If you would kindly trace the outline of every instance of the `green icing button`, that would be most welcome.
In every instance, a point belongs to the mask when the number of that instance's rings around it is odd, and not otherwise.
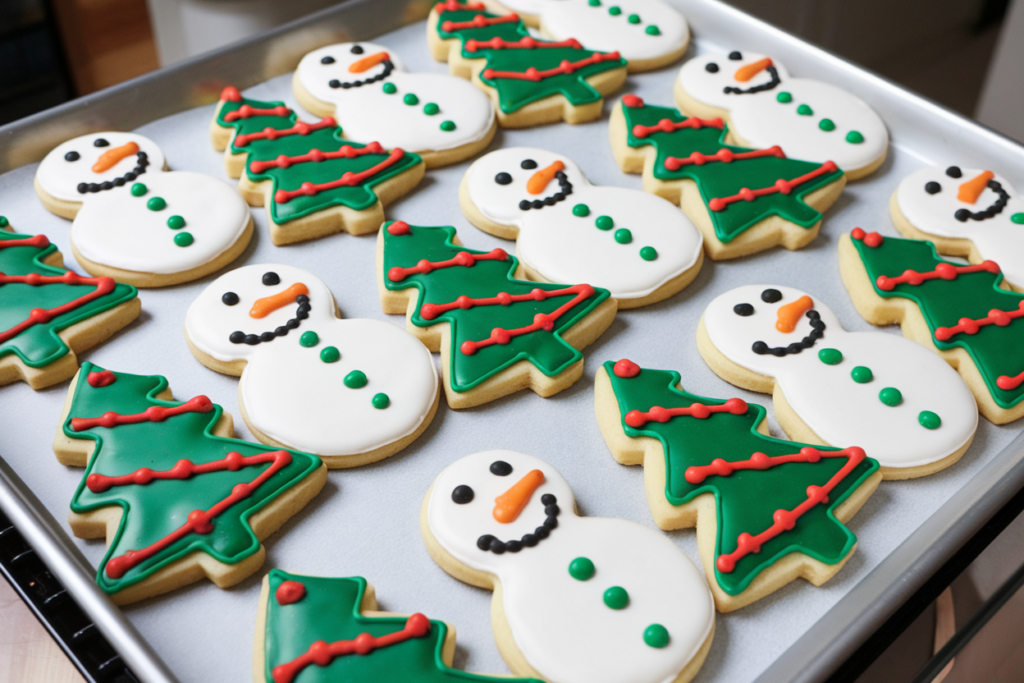
[[[569,564],[569,573],[572,578],[581,581],[585,581],[591,578],[595,573],[595,567],[593,563],[589,558],[583,557],[577,557]]]
[[[830,132],[834,130],[836,126],[832,120],[827,118],[822,118],[818,125],[820,129],[827,132]]]
[[[843,355],[839,350],[831,348],[826,348],[819,351],[818,356],[823,363],[830,365],[838,365],[843,359]]]
[[[353,389],[363,388],[367,383],[367,377],[362,371],[354,370],[345,376],[343,381],[346,387]]]
[[[797,109],[797,114],[807,116],[813,115],[813,110],[809,106],[805,104],[800,104]]]
[[[385,94],[393,94],[397,92],[397,88],[394,83],[388,82],[383,85],[382,89]]]
[[[621,14],[622,12],[621,8],[617,6],[613,6],[608,9],[609,14],[613,16],[617,16]]]
[[[597,7],[601,5],[601,1],[599,0],[589,0],[588,4],[592,7]]]
[[[640,254],[641,258],[647,261],[652,261],[658,258],[658,254],[655,248],[649,246],[645,246],[640,250]]]
[[[9,221],[6,217],[2,216],[0,216],[0,228],[5,228],[9,226]]]
[[[134,197],[140,197],[144,195],[149,191],[145,184],[141,183],[136,183],[132,185],[130,192]]]
[[[941,418],[935,413],[928,410],[919,412],[918,420],[921,425],[927,429],[932,430],[936,429],[941,426]]]
[[[632,14],[628,16],[627,21],[631,24],[637,24],[641,23],[641,19],[638,14]]]
[[[606,215],[602,215],[597,218],[595,222],[596,227],[601,230],[609,230],[614,226],[614,222],[611,217]]]
[[[175,235],[173,239],[176,245],[180,247],[186,247],[190,245],[194,242],[194,237],[190,233],[186,232],[182,232]]]
[[[449,132],[456,130],[456,125],[453,121],[447,120],[440,124],[440,128],[442,131]]]
[[[620,610],[626,607],[629,602],[629,597],[627,591],[623,588],[618,586],[614,586],[604,591],[603,598],[605,605],[614,610]]]
[[[387,408],[390,404],[390,400],[386,393],[379,393],[374,396],[372,400],[372,404],[375,408],[379,409],[383,409]]]
[[[1024,212],[1019,212],[1021,213],[1016,213],[1012,215],[1010,219],[1013,223],[1018,224],[1024,224]]]
[[[669,634],[666,628],[659,624],[651,624],[644,632],[643,636],[645,644],[651,647],[660,649],[666,647],[669,642]]]
[[[419,99],[416,95],[412,93],[407,93],[403,98],[403,102],[407,105],[413,106],[419,103]]]
[[[338,361],[341,356],[340,352],[335,346],[328,346],[321,350],[320,355],[321,360],[326,363],[333,363]]]
[[[856,366],[851,372],[852,379],[857,383],[863,384],[870,382],[873,378],[873,374],[871,370],[864,366]]]
[[[627,244],[632,242],[632,235],[630,230],[623,228],[618,230],[614,234],[614,238],[617,243],[622,244]]]
[[[439,106],[435,103],[427,103],[423,109],[424,113],[431,116],[436,115],[440,110]]]
[[[848,143],[855,144],[859,144],[864,142],[864,137],[859,131],[853,130],[847,134],[845,138]]]
[[[879,394],[879,398],[883,404],[892,407],[899,405],[902,401],[902,393],[897,389],[892,387],[888,387],[881,390]]]
[[[153,197],[148,200],[147,205],[147,209],[154,211],[160,211],[167,207],[166,201],[163,198],[159,197]]]
[[[589,215],[590,211],[589,207],[585,204],[580,203],[574,206],[572,210],[573,215],[579,217],[585,217]]]
[[[173,230],[177,230],[183,228],[186,224],[185,219],[181,216],[175,215],[170,217],[167,221],[167,226]]]
[[[776,98],[779,103],[787,104],[792,102],[792,97],[791,93],[783,91],[778,94]]]
[[[319,344],[319,338],[316,332],[312,331],[306,331],[300,336],[299,342],[301,346],[309,348]]]
[[[649,35],[656,36],[660,35],[660,29],[655,25],[650,25],[645,28],[645,33]]]

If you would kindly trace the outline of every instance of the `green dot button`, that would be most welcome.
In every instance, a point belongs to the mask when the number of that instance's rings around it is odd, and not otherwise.
[[[613,6],[609,8],[608,13],[613,16],[617,16],[621,14],[622,12],[621,8],[617,6]]]
[[[822,118],[818,125],[821,130],[826,132],[830,132],[834,130],[836,126],[832,120],[827,118]]]
[[[456,125],[453,121],[447,120],[440,124],[440,128],[442,131],[449,132],[456,130]]]
[[[589,215],[590,211],[589,207],[585,204],[578,204],[573,207],[572,212],[574,216],[581,217],[585,217]]]
[[[881,390],[879,394],[879,398],[883,404],[892,407],[899,405],[902,401],[902,393],[897,389],[892,387],[888,387]]]
[[[807,116],[813,115],[813,111],[810,106],[804,104],[800,104],[797,109],[797,114]]]
[[[1022,213],[1017,213],[1013,214],[1010,218],[1011,221],[1016,224],[1024,224],[1024,212],[1020,212]]]
[[[160,197],[153,197],[148,200],[147,204],[147,208],[152,211],[160,211],[166,208],[167,205],[165,200]]]
[[[397,92],[397,88],[395,84],[390,82],[388,82],[383,85],[382,89],[385,94],[393,94]]]
[[[660,649],[666,647],[669,642],[669,634],[666,628],[659,624],[652,624],[645,629],[643,636],[645,644],[651,647]]]
[[[618,230],[614,234],[614,238],[617,243],[622,244],[629,244],[632,240],[632,235],[630,230],[623,228]]]
[[[2,216],[0,216],[0,228],[5,228],[9,227],[9,221],[6,217]]]
[[[190,245],[194,242],[194,237],[190,233],[186,232],[182,232],[174,235],[174,242],[177,246],[182,247],[186,247]]]
[[[605,605],[614,610],[620,610],[626,607],[629,602],[629,597],[627,591],[623,588],[618,586],[614,586],[604,591],[603,598]]]
[[[387,394],[383,393],[377,393],[372,399],[372,404],[375,408],[379,409],[383,409],[387,408],[390,404],[390,400]]]
[[[631,24],[637,24],[641,23],[641,18],[636,14],[632,14],[628,16],[627,21]]]
[[[779,93],[776,98],[779,103],[787,104],[792,102],[792,97],[791,93],[783,91]]]
[[[320,355],[321,360],[326,363],[333,363],[338,361],[341,356],[340,352],[335,346],[327,346],[321,350]]]
[[[655,248],[648,246],[641,248],[640,253],[641,258],[647,261],[652,261],[658,258],[658,254]]]
[[[136,183],[132,185],[130,192],[133,196],[138,197],[144,196],[148,191],[148,189],[145,184],[141,183]]]
[[[656,36],[660,35],[660,29],[655,25],[650,25],[645,28],[645,33],[649,35]]]
[[[855,144],[860,144],[864,142],[864,137],[859,131],[853,130],[847,134],[845,138],[848,143]]]
[[[843,355],[839,350],[831,348],[826,348],[819,351],[818,356],[822,362],[828,365],[836,365],[843,361]]]
[[[601,1],[599,0],[589,0],[588,4],[592,7],[596,7],[601,6]]]
[[[431,116],[436,115],[440,110],[439,106],[435,103],[427,103],[423,109],[424,113]]]
[[[939,428],[941,425],[941,418],[935,413],[928,410],[919,412],[918,420],[921,425],[927,429],[932,430]]]
[[[186,223],[184,217],[177,215],[175,215],[170,217],[167,221],[167,225],[170,229],[174,230],[178,230],[185,227]]]
[[[403,98],[403,102],[407,105],[413,106],[419,103],[419,99],[416,95],[412,93],[407,93]]]
[[[569,568],[569,573],[572,578],[581,581],[585,581],[591,578],[595,573],[595,567],[593,563],[589,558],[583,557],[578,557],[571,561]]]
[[[611,217],[606,215],[602,215],[595,220],[595,224],[598,229],[603,230],[609,230],[614,227],[614,222]]]
[[[862,384],[870,382],[873,378],[873,374],[871,370],[864,366],[856,366],[851,372],[852,379],[857,383]]]
[[[301,336],[299,341],[301,346],[309,348],[315,346],[319,343],[319,338],[316,332],[312,331],[306,331]]]
[[[346,375],[343,381],[346,387],[353,389],[363,388],[367,383],[367,376],[361,371],[355,370]]]

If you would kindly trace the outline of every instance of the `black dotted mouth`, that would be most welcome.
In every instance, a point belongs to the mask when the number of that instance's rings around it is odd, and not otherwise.
[[[81,194],[96,193],[122,186],[129,182],[133,181],[139,176],[146,172],[146,168],[149,164],[148,156],[146,152],[141,151],[137,153],[137,164],[133,170],[128,172],[121,176],[110,181],[105,181],[101,183],[87,183],[83,182],[78,184],[77,191]]]
[[[814,309],[807,311],[806,315],[810,320],[812,331],[800,341],[784,347],[769,347],[764,341],[756,341],[752,346],[752,351],[760,355],[773,355],[777,357],[781,357],[792,354],[797,354],[806,349],[813,347],[817,341],[823,337],[826,325],[820,318],[820,314]]]
[[[294,317],[272,331],[267,331],[260,334],[247,334],[241,331],[232,332],[229,336],[229,341],[235,344],[246,344],[252,346],[271,341],[278,337],[286,336],[290,330],[298,328],[303,320],[308,319],[311,308],[308,295],[297,295],[296,300],[298,306]]]
[[[541,497],[541,502],[544,506],[546,518],[542,525],[537,527],[534,532],[525,534],[520,540],[501,541],[493,535],[487,534],[480,536],[476,542],[479,549],[500,555],[506,552],[516,553],[525,548],[532,548],[548,537],[558,524],[557,519],[560,510],[557,504],[556,496],[552,494],[546,494]]]
[[[777,67],[770,66],[765,70],[770,74],[771,78],[769,82],[755,86],[746,89],[732,86],[727,86],[722,90],[726,94],[752,94],[760,92],[770,91],[780,85],[781,81],[778,74]]]
[[[987,188],[992,190],[998,194],[998,199],[985,210],[977,212],[972,212],[965,208],[958,209],[953,216],[960,222],[966,222],[969,220],[982,221],[993,217],[1001,213],[1007,204],[1010,197],[1008,193],[997,180],[989,180],[987,184]]]
[[[546,206],[551,206],[563,200],[572,193],[573,187],[567,176],[563,171],[559,171],[555,175],[561,189],[554,194],[542,200],[538,199],[534,200],[525,199],[520,201],[519,206],[520,210],[540,209]]]
[[[355,87],[359,87],[386,79],[392,72],[394,68],[393,62],[388,59],[381,62],[384,66],[383,71],[372,77],[357,81],[345,82],[335,79],[329,80],[329,86],[335,89],[339,88],[343,89],[347,89]]]

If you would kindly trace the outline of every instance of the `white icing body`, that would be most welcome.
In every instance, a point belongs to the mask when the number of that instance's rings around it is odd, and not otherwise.
[[[759,340],[776,349],[801,341],[812,332],[811,320],[803,313],[792,333],[777,330],[778,309],[805,296],[804,292],[784,286],[750,285],[734,289],[714,299],[704,312],[704,323],[712,344],[731,361],[751,371],[775,378],[792,409],[817,436],[836,447],[859,446],[884,467],[901,468],[927,465],[954,454],[972,438],[978,424],[977,402],[957,372],[938,356],[910,340],[897,335],[875,332],[846,332],[835,315],[823,302],[812,297],[813,307],[827,327],[811,348],[779,357],[753,352],[752,345]],[[882,388],[893,387],[902,392],[902,403],[888,407],[878,398]],[[918,422],[921,411],[935,412],[942,420],[938,429],[927,429]],[[822,349],[835,349],[843,353],[841,362],[829,366],[818,357]],[[874,379],[862,384],[852,380],[851,371],[858,366],[870,368]],[[761,293],[769,288],[779,291],[783,298],[771,304],[762,300]],[[743,303],[753,305],[754,312],[746,317],[735,313],[734,306]]]
[[[958,200],[958,190],[960,185],[973,179],[986,171],[979,169],[961,169],[959,179],[947,176],[947,168],[935,166],[921,169],[907,176],[899,185],[896,196],[900,210],[912,225],[922,231],[940,237],[971,240],[983,259],[991,259],[999,264],[1006,279],[1017,287],[1024,287],[1024,224],[1012,222],[1011,218],[1018,213],[1024,219],[1024,203],[1006,178],[995,173],[993,179],[1008,196],[1008,200],[1000,212],[988,219],[959,221],[954,215],[961,209],[976,213],[983,212],[1000,200],[1000,193],[988,186],[973,203]],[[937,182],[942,189],[932,195],[924,188],[928,182]]]
[[[550,282],[571,284],[584,283],[608,289],[616,299],[644,298],[696,264],[703,245],[702,235],[673,203],[648,193],[625,188],[592,186],[575,163],[564,156],[535,148],[506,148],[489,153],[475,162],[467,172],[466,181],[470,200],[485,217],[498,223],[519,227],[518,253],[524,263]],[[560,161],[573,190],[565,199],[539,209],[522,210],[519,205],[521,200],[542,200],[559,192],[562,187],[557,179],[552,179],[539,194],[533,194],[527,188],[528,180],[538,171]],[[598,216],[610,216],[615,226],[604,231],[595,227]],[[615,233],[624,228],[630,231],[633,239],[625,245],[616,241]],[[641,249],[648,246],[657,250],[657,258],[649,261],[641,257]],[[585,203],[590,213],[584,217],[574,216],[573,207]],[[513,180],[504,186],[495,182],[498,173],[508,173]],[[536,161],[536,168],[522,169],[523,160]]]
[[[289,447],[325,456],[353,455],[375,450],[415,432],[428,416],[438,390],[436,370],[430,353],[414,336],[386,322],[364,319],[342,320],[335,317],[335,301],[325,284],[310,273],[290,265],[251,265],[228,272],[210,284],[190,306],[184,323],[189,340],[201,351],[220,361],[248,361],[240,381],[240,398],[250,424],[270,438]],[[283,292],[298,282],[306,286],[311,309],[307,318],[285,335],[254,345],[230,342],[230,336],[235,330],[258,335],[285,325],[296,316],[298,302],[290,295],[287,304],[258,319],[250,314],[254,301]],[[343,379],[355,369],[364,372],[368,381],[362,388],[347,388]],[[330,345],[338,349],[341,359],[329,363],[321,360],[321,351]],[[320,340],[311,348],[299,344],[300,336],[309,330],[316,333]],[[384,410],[373,407],[372,400],[377,393],[387,394],[391,402]],[[266,272],[277,273],[280,282],[265,286],[262,278]],[[239,302],[228,306],[222,298],[227,291],[236,294]]]
[[[782,63],[772,59],[778,82],[769,89],[759,92],[738,94],[725,92],[726,88],[750,89],[775,82],[767,66],[745,81],[736,80],[737,71],[767,58],[763,55],[744,51],[738,60],[724,54],[704,54],[687,61],[679,72],[679,84],[689,96],[707,105],[728,110],[733,131],[753,147],[764,148],[779,145],[789,157],[818,162],[832,161],[845,171],[854,171],[868,166],[884,154],[888,145],[887,129],[878,114],[859,98],[829,83],[807,79],[792,78]],[[846,141],[851,130],[863,135],[863,141],[856,144]],[[836,127],[830,131],[822,130],[818,124],[824,119],[830,119]],[[808,105],[813,112],[805,116],[796,112],[801,105]],[[782,103],[778,98],[781,93],[788,93],[792,100]],[[719,68],[711,73],[706,69],[712,63]]]
[[[699,570],[673,542],[659,532],[626,520],[577,517],[571,488],[555,469],[540,459],[514,451],[496,450],[465,456],[444,470],[437,479],[428,504],[427,519],[432,535],[448,553],[467,566],[496,575],[501,582],[504,614],[518,649],[533,668],[552,683],[665,683],[674,679],[699,650],[714,626],[714,609],[710,592]],[[557,528],[535,546],[499,555],[476,547],[478,537],[488,533],[506,542],[532,532],[546,520],[542,495],[555,494],[559,511]],[[535,468],[543,472],[544,480],[514,522],[498,523],[492,513],[497,497]],[[668,646],[658,649],[645,644],[643,633],[652,623],[666,627],[670,638]],[[619,611],[604,605],[603,592],[614,585],[628,591],[629,604]],[[578,556],[592,560],[596,572],[584,582],[571,577],[568,566]],[[474,499],[465,505],[453,502],[452,492],[460,484],[472,487]],[[490,464],[502,460],[513,467],[505,477],[492,474]]]
[[[397,55],[380,45],[363,42],[331,45],[306,54],[300,62],[296,74],[303,88],[316,99],[336,106],[334,116],[347,138],[364,142],[377,141],[387,148],[400,148],[410,152],[433,151],[451,149],[481,140],[492,126],[494,111],[488,96],[465,79],[446,74],[406,72]],[[350,66],[360,60],[385,52],[394,68],[387,77],[355,87],[331,88],[329,82],[351,83],[371,79],[387,70],[387,64],[383,62],[355,73],[349,71]],[[424,108],[431,102],[439,107],[437,114],[427,115]],[[443,121],[453,121],[456,127],[450,131],[441,130]],[[414,94],[419,102],[413,105],[406,104],[404,98]],[[390,95],[383,90],[385,84],[395,85],[396,91]],[[321,63],[324,58],[334,59],[330,64]],[[361,50],[357,55],[350,52],[354,48]]]
[[[96,173],[92,168],[104,153],[131,143],[138,145],[139,151],[146,154],[148,163],[144,172],[135,179],[123,180],[123,186],[130,187],[133,182],[145,182],[147,177],[163,172],[165,165],[165,157],[155,142],[139,134],[109,131],[82,136],[66,141],[47,154],[37,170],[36,179],[45,192],[56,199],[73,202],[82,202],[101,193],[80,193],[77,188],[81,183],[98,184],[108,181],[112,182],[135,169],[139,162],[137,153],[126,155],[110,168]],[[69,153],[76,153],[79,157],[71,162],[66,158]]]
[[[619,0],[592,7],[587,0],[541,0],[538,6],[542,31],[556,40],[575,38],[586,48],[608,52],[617,51],[628,61],[656,59],[685,49],[690,37],[687,22],[681,13],[661,0]],[[660,34],[652,35],[645,32],[649,26],[656,26]],[[621,9],[621,14],[613,15],[608,11],[613,5]],[[630,23],[628,19],[632,14],[640,17],[640,23]]]

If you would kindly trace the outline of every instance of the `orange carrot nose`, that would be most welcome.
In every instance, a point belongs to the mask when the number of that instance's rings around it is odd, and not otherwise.
[[[493,513],[494,518],[499,522],[505,524],[514,522],[518,517],[536,489],[546,480],[542,471],[536,469],[529,472],[504,493],[496,498]]]
[[[527,182],[527,191],[535,195],[542,193],[547,186],[557,173],[565,169],[563,161],[556,161],[549,166],[535,172]]]
[[[959,201],[971,204],[974,204],[987,186],[989,180],[994,179],[994,173],[990,171],[984,171],[977,176],[961,184],[959,188],[957,197]]]
[[[305,284],[299,283],[295,283],[285,290],[273,295],[258,299],[253,305],[249,313],[250,317],[255,318],[263,318],[275,311],[294,302],[297,297],[301,295],[308,295],[308,290]]]
[[[801,317],[808,311],[813,308],[813,301],[810,297],[805,295],[794,301],[779,308],[777,314],[776,329],[784,333],[789,333],[793,332]]]
[[[348,69],[350,73],[362,73],[386,60],[390,59],[388,52],[382,51],[362,58],[351,64]]]
[[[767,68],[773,65],[772,59],[767,57],[758,61],[742,66],[735,72],[734,76],[735,80],[742,82],[747,82]]]
[[[102,173],[112,168],[123,159],[138,154],[140,148],[136,142],[130,142],[120,146],[109,149],[101,155],[92,167],[92,171],[96,173]]]

